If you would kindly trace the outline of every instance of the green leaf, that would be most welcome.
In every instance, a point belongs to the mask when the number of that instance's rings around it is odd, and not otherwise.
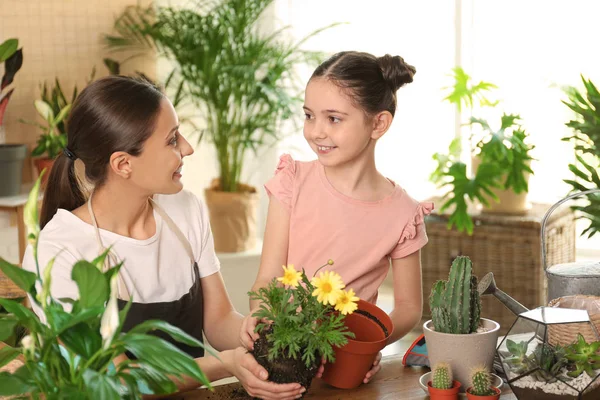
[[[14,330],[18,323],[17,319],[11,316],[5,317],[0,317],[0,341],[5,341],[14,334]]]
[[[31,331],[36,332],[42,331],[42,328],[38,318],[31,310],[25,307],[21,304],[15,301],[7,299],[0,298],[0,304],[5,310],[14,315],[17,320]]]
[[[96,266],[86,261],[79,261],[74,266],[72,270],[72,279],[77,283],[79,290],[79,303],[81,308],[92,308],[104,305],[108,299],[109,295],[109,287],[103,274],[98,269]]]
[[[0,349],[0,368],[6,365],[13,360],[18,357],[21,353],[18,349],[8,346],[5,346],[1,348]]]
[[[71,108],[71,105],[69,104],[62,108],[59,113],[56,117],[54,121],[54,123],[58,124],[59,123],[63,121],[67,116]],[[62,132],[60,133],[64,133],[66,132]]]
[[[129,334],[144,334],[150,331],[159,330],[169,334],[174,339],[189,346],[200,347],[204,347],[202,343],[179,328],[169,324],[166,322],[158,320],[148,320],[136,326],[129,331]]]
[[[119,387],[111,378],[105,375],[89,369],[88,369],[83,373],[83,378],[86,384],[88,394],[90,399],[107,400],[120,400]]]
[[[35,388],[22,380],[18,377],[7,372],[0,372],[0,395],[5,396],[11,396],[24,394],[29,392]]]
[[[36,274],[25,270],[17,266],[7,262],[7,261],[0,257],[0,269],[13,283],[26,292],[31,294],[31,289],[34,285],[36,280]]]
[[[101,349],[102,345],[102,337],[101,337],[98,329],[93,329],[85,323],[80,323],[65,330],[58,336],[67,348],[86,359],[90,359],[95,353]]]
[[[161,371],[178,376],[184,375],[192,378],[205,385],[210,386],[210,382],[193,359],[173,345],[157,337],[139,334],[130,334],[122,337],[121,339],[124,343],[127,350],[134,354],[138,359],[143,360],[149,365]]]
[[[140,362],[141,368],[135,368],[128,371],[128,374],[135,378],[136,381],[145,383],[148,388],[155,394],[168,394],[177,391],[177,387],[175,383],[164,374],[147,364]]]
[[[3,42],[0,46],[0,62],[3,62],[13,55],[17,50],[18,46],[18,39],[12,38]]]

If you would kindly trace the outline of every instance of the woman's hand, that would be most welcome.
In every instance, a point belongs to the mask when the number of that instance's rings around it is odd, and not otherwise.
[[[380,371],[381,367],[380,363],[382,356],[382,354],[383,353],[379,352],[376,358],[370,371],[368,371],[363,381],[365,384],[369,382],[373,377],[376,374]]]
[[[258,318],[252,316],[258,309],[254,309],[246,316],[242,322],[240,334],[240,342],[246,349],[251,350],[254,348],[254,343],[259,337],[258,333],[255,332],[255,328],[259,322]]]
[[[307,390],[298,383],[278,384],[267,381],[268,375],[267,371],[256,361],[254,357],[250,354],[243,347],[239,347],[233,350],[222,353],[222,359],[229,372],[238,379],[250,396],[268,400],[288,400],[300,398],[302,394]]]

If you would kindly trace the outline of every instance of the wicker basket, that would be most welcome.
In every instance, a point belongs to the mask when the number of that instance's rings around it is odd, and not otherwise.
[[[594,296],[575,295],[558,298],[551,301],[548,305],[552,307],[583,309],[587,310],[592,324],[584,323],[560,324],[553,324],[548,326],[548,343],[555,345],[566,346],[576,341],[579,333],[583,336],[585,340],[589,343],[600,340],[598,334],[600,331],[600,297]]]
[[[422,263],[424,295],[426,300],[435,281],[447,278],[452,260],[459,255],[469,256],[474,263],[474,272],[479,278],[492,271],[499,288],[530,309],[547,304],[545,274],[541,261],[541,247],[540,243],[541,221],[550,205],[540,204],[533,204],[531,209],[524,215],[509,215],[487,214],[474,210],[468,210],[476,225],[472,236],[459,232],[454,229],[448,230],[447,225],[449,215],[433,213],[426,218],[426,225],[429,242],[422,250]],[[553,214],[548,223],[546,231],[547,247],[547,261],[549,265],[575,261],[575,244],[576,236],[574,215],[569,207],[563,207]],[[492,319],[501,325],[501,334],[505,334],[514,322],[517,317],[492,296],[483,296],[482,301],[482,317]],[[434,199],[438,206],[442,203]],[[424,313],[430,311],[427,306]]]

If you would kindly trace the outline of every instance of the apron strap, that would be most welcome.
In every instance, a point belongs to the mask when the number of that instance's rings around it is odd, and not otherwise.
[[[190,259],[193,266],[192,268],[195,268],[195,261],[191,245],[188,239],[174,222],[162,208],[151,198],[149,198],[154,208],[161,217],[167,224],[171,230],[176,236],[183,246]],[[95,231],[96,238],[100,248],[100,254],[107,250],[103,245],[96,219],[92,207],[91,203],[93,195],[93,191],[92,191],[87,203],[88,211],[90,215]],[[119,272],[117,286],[118,298],[129,302],[130,294],[124,281],[121,272]],[[118,264],[118,259],[110,250],[107,257],[105,260],[103,268],[103,272],[105,272],[109,269],[111,264],[114,265]]]

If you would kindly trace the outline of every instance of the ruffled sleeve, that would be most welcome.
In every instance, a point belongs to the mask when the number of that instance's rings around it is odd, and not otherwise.
[[[397,245],[390,254],[391,259],[403,258],[417,251],[427,244],[428,240],[425,228],[424,217],[430,214],[434,208],[434,204],[431,202],[418,203],[413,216],[408,221],[401,234]]]
[[[292,157],[288,154],[284,154],[280,158],[275,172],[275,176],[270,179],[264,186],[268,194],[275,197],[289,209],[291,210],[295,175],[296,173],[296,164]]]

